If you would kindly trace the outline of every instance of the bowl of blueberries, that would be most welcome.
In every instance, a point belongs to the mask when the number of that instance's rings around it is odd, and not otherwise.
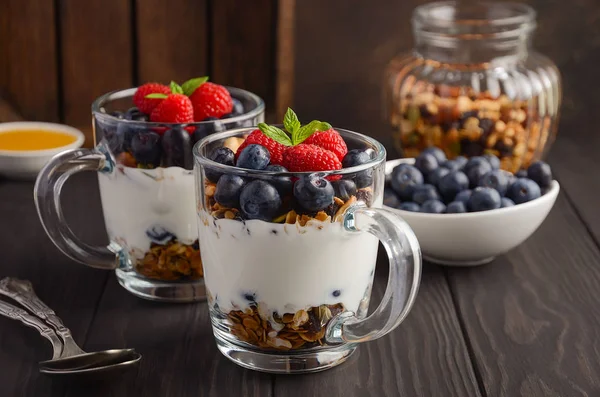
[[[410,225],[419,240],[424,258],[434,263],[453,266],[474,266],[490,262],[497,256],[514,248],[531,236],[544,220],[556,201],[560,188],[559,183],[553,179],[550,166],[542,161],[536,161],[527,168],[513,174],[500,168],[500,160],[492,155],[475,156],[468,159],[461,156],[448,161],[443,151],[435,147],[431,147],[421,152],[418,157],[393,160],[386,162],[386,184],[384,200],[384,207],[400,216]]]

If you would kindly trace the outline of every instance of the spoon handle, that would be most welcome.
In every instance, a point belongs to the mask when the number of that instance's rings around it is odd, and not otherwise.
[[[42,321],[36,317],[31,315],[24,310],[0,300],[0,314],[7,317],[15,320],[19,320],[24,324],[30,327],[37,329],[40,334],[51,342],[53,349],[53,359],[56,359],[60,357],[63,347],[62,343],[54,331],[50,328]]]
[[[53,310],[49,307],[36,295],[32,285],[30,281],[6,277],[0,281],[0,293],[13,299],[32,312],[37,316],[47,322],[55,329],[57,334],[64,340],[64,347],[61,357],[66,357],[78,354],[83,354],[84,352],[75,342],[69,329],[65,327],[61,319],[57,316]]]

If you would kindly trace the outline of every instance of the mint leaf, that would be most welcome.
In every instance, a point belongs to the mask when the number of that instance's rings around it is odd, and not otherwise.
[[[314,120],[309,123],[303,126],[298,130],[296,134],[293,135],[293,144],[296,145],[301,143],[304,141],[314,133],[318,131],[325,131],[332,128],[332,127],[329,123],[323,122],[316,120]]]
[[[193,93],[197,88],[203,84],[208,81],[209,77],[207,76],[202,76],[204,77],[193,78],[183,83],[181,87],[182,87],[184,95],[189,96],[193,94]]]
[[[145,98],[156,99],[164,99],[168,97],[166,94],[158,93],[153,93],[146,95]]]
[[[300,129],[301,125],[301,124],[297,116],[294,111],[290,108],[288,108],[285,114],[283,122],[285,129],[294,137],[295,133]]]
[[[183,94],[183,88],[173,81],[171,81],[170,86],[171,92],[175,94]]]
[[[288,135],[282,130],[276,127],[267,125],[266,123],[259,123],[258,126],[259,130],[268,137],[272,139],[277,142],[286,146],[292,146],[292,141]]]

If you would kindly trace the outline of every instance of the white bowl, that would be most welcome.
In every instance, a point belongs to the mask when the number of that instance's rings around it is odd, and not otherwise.
[[[412,228],[418,239],[424,258],[438,264],[453,266],[473,266],[485,264],[493,260],[497,256],[507,252],[525,241],[541,225],[556,201],[560,188],[558,181],[553,181],[549,191],[539,198],[526,203],[494,210],[461,214],[441,214],[419,213],[395,209],[384,204],[384,208],[392,211],[404,219]],[[389,160],[386,164],[386,178],[390,175],[394,167],[401,163],[414,164],[414,159]]]
[[[56,132],[61,132],[77,137],[73,143],[60,147],[50,149],[40,150],[15,151],[9,150],[0,150],[0,175],[8,178],[32,180],[36,178],[38,173],[49,160],[55,155],[66,150],[79,148],[83,145],[85,138],[84,134],[80,131],[72,127],[60,124],[41,122],[10,122],[6,123],[0,123],[0,134],[8,132],[23,130],[44,130]]]

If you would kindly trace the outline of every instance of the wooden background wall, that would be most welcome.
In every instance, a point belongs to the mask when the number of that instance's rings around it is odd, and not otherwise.
[[[424,0],[252,0],[0,0],[0,95],[9,100],[26,119],[61,121],[89,131],[91,101],[109,90],[132,86],[148,80],[180,80],[207,74],[215,81],[252,90],[266,99],[269,121],[279,120],[286,107],[293,106],[303,119],[319,118],[375,136],[391,148],[387,127],[383,121],[381,105],[381,85],[384,66],[395,54],[412,48],[410,17],[413,8]],[[600,142],[595,126],[600,124],[600,98],[596,93],[597,71],[600,64],[600,4],[595,0],[525,0],[539,11],[535,47],[557,63],[564,76],[564,102],[559,135]],[[582,117],[589,127],[581,130]]]

